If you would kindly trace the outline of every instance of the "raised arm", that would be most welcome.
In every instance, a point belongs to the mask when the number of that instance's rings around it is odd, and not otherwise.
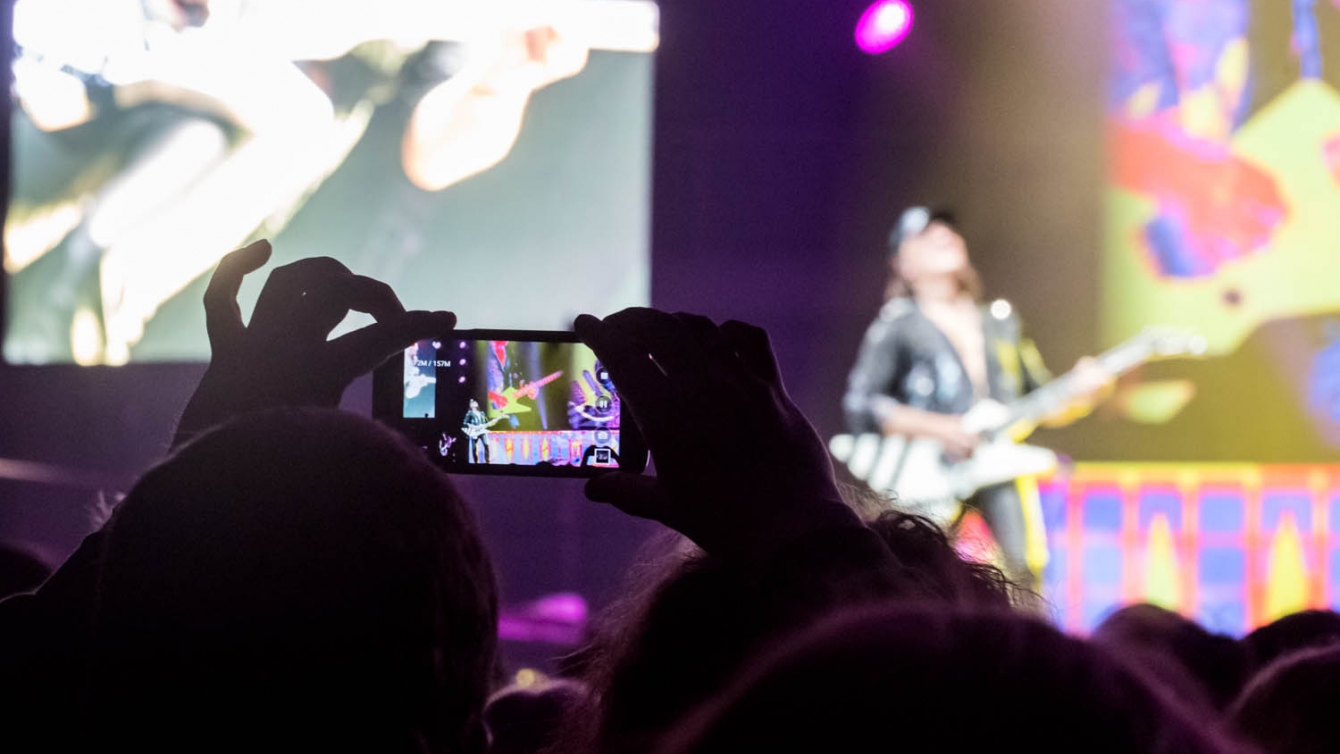
[[[841,500],[824,443],[787,394],[765,330],[732,320],[719,326],[704,317],[631,308],[603,320],[587,315],[577,318],[576,331],[606,366],[644,436],[657,468],[655,477],[616,472],[593,479],[587,486],[588,496],[637,516],[657,520],[687,536],[711,554],[752,567],[764,567],[779,550],[811,533],[845,529],[864,530],[858,518]],[[705,431],[700,416],[709,404],[717,415],[710,431]]]
[[[274,270],[264,286],[249,323],[244,323],[236,298],[244,276],[262,267],[272,254],[268,241],[259,241],[223,257],[205,292],[206,325],[212,352],[211,363],[183,413],[172,445],[176,445],[239,414],[279,406],[338,406],[342,394],[352,381],[418,340],[442,335],[455,327],[455,315],[449,312],[406,311],[387,284],[354,273],[330,257],[304,259]],[[351,311],[370,313],[376,323],[330,340],[329,335]]]

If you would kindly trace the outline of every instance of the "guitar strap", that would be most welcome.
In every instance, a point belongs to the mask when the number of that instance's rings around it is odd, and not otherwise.
[[[1019,477],[1014,482],[1023,514],[1025,529],[1025,560],[1030,571],[1039,579],[1050,559],[1043,513],[1041,504],[1038,480],[1036,476]]]

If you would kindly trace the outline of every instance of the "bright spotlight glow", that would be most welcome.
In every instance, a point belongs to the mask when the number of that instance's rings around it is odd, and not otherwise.
[[[856,27],[855,34],[856,43],[861,50],[871,55],[880,54],[892,49],[904,40],[912,28],[914,21],[914,13],[911,6],[904,0],[877,0],[862,15]]]

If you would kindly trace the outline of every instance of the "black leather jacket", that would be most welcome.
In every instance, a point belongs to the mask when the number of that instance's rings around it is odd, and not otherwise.
[[[885,305],[867,331],[856,362],[850,374],[843,404],[849,430],[855,433],[878,432],[883,420],[897,404],[940,413],[963,414],[979,399],[958,354],[946,336],[910,298],[894,298]],[[982,306],[989,397],[1003,403],[1020,396],[1051,379],[1033,343],[1022,337],[1022,325],[1012,306],[1002,299]]]

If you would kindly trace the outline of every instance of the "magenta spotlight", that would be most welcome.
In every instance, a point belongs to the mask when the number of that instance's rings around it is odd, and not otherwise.
[[[914,13],[912,7],[904,0],[877,0],[862,15],[856,27],[855,34],[856,43],[861,50],[872,55],[881,54],[895,47],[905,39],[914,24]]]

